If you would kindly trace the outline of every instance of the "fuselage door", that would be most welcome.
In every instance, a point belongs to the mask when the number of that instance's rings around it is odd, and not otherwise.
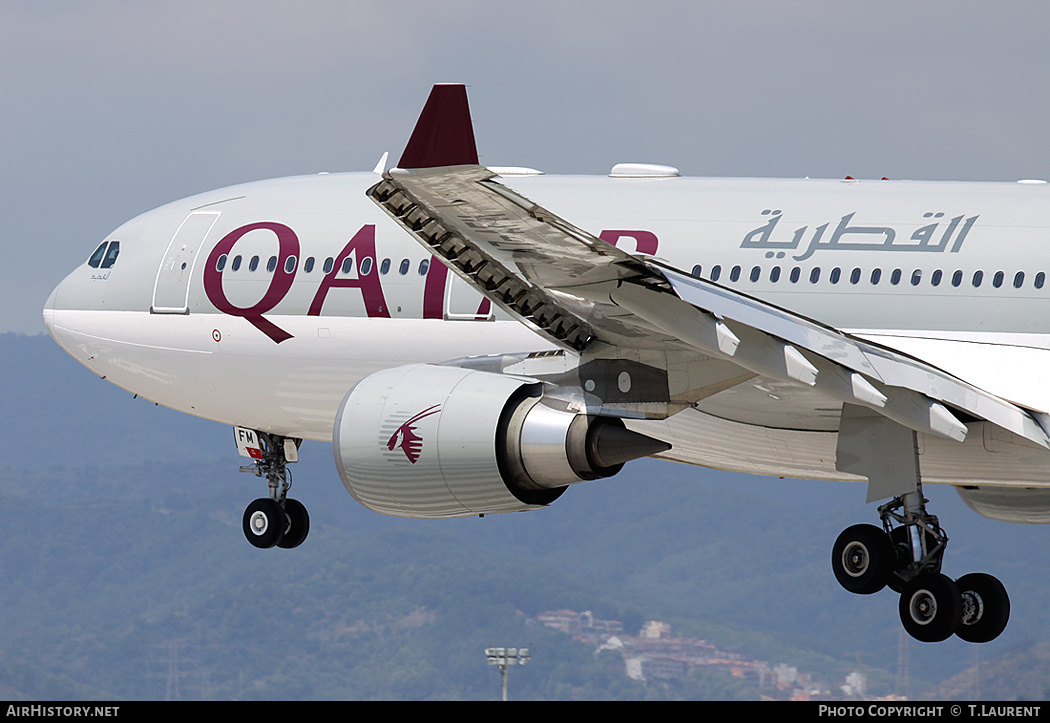
[[[151,310],[154,313],[188,314],[188,297],[191,277],[197,257],[207,237],[219,216],[219,212],[192,212],[183,221],[170,243],[160,266],[156,279]]]
[[[485,321],[493,319],[493,311],[491,301],[473,288],[456,274],[449,272],[446,296],[445,315],[445,320],[468,320]]]

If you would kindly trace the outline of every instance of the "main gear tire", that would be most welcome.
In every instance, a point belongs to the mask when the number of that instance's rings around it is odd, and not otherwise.
[[[833,546],[832,555],[832,568],[837,580],[843,588],[856,594],[873,594],[884,588],[888,582],[896,563],[896,554],[888,536],[881,528],[868,524],[858,524],[848,528],[841,533]]]
[[[1008,622],[1010,614],[1010,601],[1005,588],[1001,582],[993,576],[985,573],[971,573],[960,578],[955,582],[960,591],[963,606],[961,622],[955,632],[958,637],[968,642],[977,643],[984,643],[992,641],[1002,633]]]
[[[941,573],[923,572],[904,584],[901,594],[899,606],[900,619],[906,631],[914,638],[922,642],[939,642],[945,640],[958,630],[961,622],[963,604],[959,588],[954,581]]]

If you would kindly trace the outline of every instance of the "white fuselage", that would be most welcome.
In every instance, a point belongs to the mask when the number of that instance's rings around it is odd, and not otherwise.
[[[160,404],[217,421],[305,439],[330,440],[336,409],[349,388],[369,374],[392,366],[460,357],[551,349],[550,342],[493,306],[447,269],[364,196],[379,177],[368,173],[320,175],[243,184],[170,204],[125,223],[105,240],[120,243],[116,260],[81,264],[54,290],[44,311],[47,328],[62,347],[101,377]],[[629,251],[652,255],[670,265],[917,356],[1020,405],[1050,413],[1050,388],[1041,371],[1050,361],[1049,285],[1050,189],[1044,184],[986,184],[867,181],[566,177],[536,175],[504,178],[503,182],[572,223]],[[759,420],[713,403],[709,415],[767,436],[777,429],[793,435],[819,431]],[[776,475],[777,451],[729,464],[700,450],[689,461]],[[812,462],[785,465],[780,474],[820,474]]]

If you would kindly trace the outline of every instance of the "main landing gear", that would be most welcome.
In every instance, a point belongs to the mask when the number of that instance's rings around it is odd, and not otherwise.
[[[275,546],[288,549],[298,547],[306,538],[309,531],[309,516],[304,504],[286,496],[291,484],[291,476],[287,469],[287,464],[298,460],[297,450],[301,441],[237,427],[235,432],[242,455],[255,459],[254,465],[241,466],[240,471],[251,473],[268,480],[269,495],[255,500],[247,506],[243,516],[242,527],[246,538],[254,546],[260,548],[270,548]]]
[[[883,527],[865,524],[854,525],[841,533],[833,547],[832,566],[836,578],[845,589],[857,594],[873,594],[888,586],[900,594],[899,613],[904,628],[915,639],[925,642],[940,642],[953,635],[969,642],[982,643],[995,639],[1006,627],[1010,611],[1009,597],[1002,583],[995,577],[982,573],[967,574],[954,581],[941,573],[942,559],[948,539],[935,516],[927,513],[921,485],[917,483],[916,490],[894,498],[879,508]]]

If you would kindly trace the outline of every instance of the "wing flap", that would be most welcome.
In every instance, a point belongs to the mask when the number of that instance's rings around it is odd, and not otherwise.
[[[965,426],[947,407],[953,407],[978,418],[984,419],[1049,449],[1047,434],[1031,413],[999,397],[978,388],[920,360],[847,334],[803,317],[672,269],[664,267],[664,274],[680,298],[699,308],[706,308],[724,317],[752,325],[822,357],[835,368],[820,376],[829,389],[839,385],[839,394],[843,393],[841,382],[848,378],[851,396],[865,406],[876,408],[916,430],[915,422],[928,419],[928,431],[960,441],[965,437]],[[831,377],[838,377],[840,384],[836,385]],[[887,400],[880,406],[879,398]]]

